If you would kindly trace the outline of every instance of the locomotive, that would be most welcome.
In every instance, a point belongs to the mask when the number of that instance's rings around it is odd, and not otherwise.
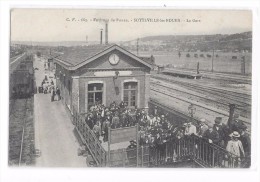
[[[33,63],[32,59],[25,59],[24,61],[23,59],[11,75],[10,80],[10,86],[11,96],[13,99],[26,98],[31,97],[34,93],[34,74]]]

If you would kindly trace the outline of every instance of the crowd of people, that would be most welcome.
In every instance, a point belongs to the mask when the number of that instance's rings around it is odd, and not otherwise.
[[[51,102],[55,101],[55,100],[59,101],[61,99],[60,90],[57,86],[56,88],[54,82],[51,78],[50,83],[47,76],[46,75],[41,84],[41,87],[39,87],[39,92],[41,93],[48,94],[46,93],[51,93]]]
[[[127,107],[126,103],[122,102],[119,104],[112,102],[108,108],[101,104],[97,104],[91,107],[85,119],[85,121],[99,139],[103,142],[108,142],[108,127],[114,128],[135,126],[138,122],[139,126],[139,145],[145,145],[158,146],[169,141],[174,141],[182,139],[184,137],[195,135],[201,138],[209,143],[217,145],[240,157],[250,157],[251,153],[250,151],[251,143],[247,130],[247,126],[239,119],[239,114],[234,114],[234,119],[231,126],[224,124],[221,117],[215,117],[213,128],[208,126],[209,121],[203,118],[198,121],[192,121],[190,120],[182,122],[182,124],[177,123],[167,114],[148,114],[144,109],[132,108]],[[131,146],[135,145],[135,141],[131,141]]]

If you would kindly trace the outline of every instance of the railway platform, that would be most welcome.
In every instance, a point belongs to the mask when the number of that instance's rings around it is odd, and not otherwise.
[[[172,69],[170,70],[165,70],[161,72],[164,74],[169,75],[177,77],[183,77],[193,79],[200,79],[202,78],[202,74],[197,73],[193,71],[185,70]]]
[[[51,102],[51,94],[44,94],[38,93],[34,95],[35,125],[35,148],[41,150],[41,156],[36,159],[36,166],[39,167],[86,167],[86,159],[82,156],[78,156],[77,149],[80,147],[76,137],[73,133],[74,126],[71,122],[70,118],[67,113],[64,105],[59,101]],[[43,64],[40,60],[36,60],[35,65],[38,69],[35,75],[36,79],[36,84],[39,85],[44,77],[45,73]]]
[[[252,79],[250,75],[246,75],[227,73],[215,72],[211,72],[202,70],[198,71],[200,72],[198,75],[197,70],[188,69],[180,68],[167,68],[162,71],[163,75],[164,74],[175,76],[185,77],[194,78],[202,78],[222,80],[228,80],[234,82],[245,84],[252,84]]]

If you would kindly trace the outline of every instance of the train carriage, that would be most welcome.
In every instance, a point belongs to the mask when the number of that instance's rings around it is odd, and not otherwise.
[[[22,61],[15,71],[11,74],[10,85],[11,97],[16,99],[19,98],[27,98],[31,96],[34,92],[34,77],[33,62],[31,61]]]

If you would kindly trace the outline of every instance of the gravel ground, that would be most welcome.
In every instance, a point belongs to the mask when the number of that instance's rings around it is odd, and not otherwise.
[[[34,150],[34,121],[33,98],[28,98],[30,99],[19,99],[15,101],[9,102],[13,104],[11,106],[10,104],[11,114],[10,112],[9,123],[9,165],[14,166],[15,166],[19,165],[19,159],[20,161],[20,166],[21,165],[25,166],[30,165],[34,165],[35,163],[35,158],[33,154]],[[24,125],[24,131],[22,151],[21,151],[21,145],[22,139],[23,127]],[[20,158],[20,151],[22,154],[21,161]]]

